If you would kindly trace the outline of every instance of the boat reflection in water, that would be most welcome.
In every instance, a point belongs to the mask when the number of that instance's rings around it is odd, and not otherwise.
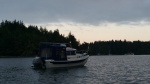
[[[42,42],[44,43],[40,43],[40,47],[39,56],[35,57],[33,60],[33,66],[36,68],[44,68],[42,69],[51,68],[67,67],[81,66],[84,66],[88,59],[89,55],[88,56],[88,51],[77,53],[77,50],[75,48],[69,47],[68,48],[67,44],[59,43],[52,43]]]

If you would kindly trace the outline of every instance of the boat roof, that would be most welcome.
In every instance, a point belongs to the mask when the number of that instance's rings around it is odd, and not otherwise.
[[[66,51],[76,51],[76,49],[70,47],[66,47]]]
[[[41,42],[40,44],[41,48],[45,48],[56,47],[62,47],[66,48],[66,51],[76,51],[76,49],[69,46],[68,48],[68,43],[53,43],[45,42]]]
[[[67,47],[67,43],[55,43],[45,42],[41,42],[40,45],[42,47],[50,47],[54,46],[61,47]]]

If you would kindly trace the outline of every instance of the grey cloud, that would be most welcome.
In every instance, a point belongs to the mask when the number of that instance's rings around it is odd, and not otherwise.
[[[30,23],[53,22],[70,21],[78,23],[94,24],[98,24],[106,21],[107,22],[116,22],[118,23],[131,22],[129,21],[134,22],[142,20],[150,21],[150,0],[1,0],[0,3],[0,19],[2,20],[9,19],[7,20],[12,20],[16,19],[18,20],[22,20],[25,22]]]

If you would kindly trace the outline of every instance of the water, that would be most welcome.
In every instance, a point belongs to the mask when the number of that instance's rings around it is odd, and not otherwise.
[[[31,68],[33,58],[0,58],[0,84],[149,84],[150,82],[150,55],[144,55],[138,56],[134,55],[132,56],[94,56],[90,57],[87,63],[84,67],[65,68],[57,69],[35,70]]]

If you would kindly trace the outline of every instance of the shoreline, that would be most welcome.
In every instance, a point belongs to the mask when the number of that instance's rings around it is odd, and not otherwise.
[[[0,58],[32,58],[37,56],[35,55],[33,56],[0,56]],[[91,57],[94,56],[142,56],[140,55],[90,55]],[[143,55],[144,55],[144,54],[143,53]]]
[[[31,58],[36,56],[0,56],[0,58]]]

